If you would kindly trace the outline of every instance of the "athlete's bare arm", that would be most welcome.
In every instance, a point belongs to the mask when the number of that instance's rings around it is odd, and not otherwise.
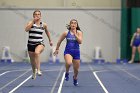
[[[32,21],[29,21],[26,26],[25,29],[26,32],[28,32],[31,28],[34,23],[33,19]]]
[[[43,26],[45,30],[45,32],[48,38],[50,45],[51,47],[53,44],[51,40],[50,33],[48,30],[46,22],[45,24],[44,22]]]
[[[68,32],[66,31],[63,33],[62,34],[59,39],[57,43],[56,50],[55,49],[54,55],[57,55],[59,50],[59,48],[61,44],[61,42],[65,39]]]
[[[83,33],[81,31],[77,31],[77,34],[76,32],[74,33],[77,40],[79,44],[82,44]]]

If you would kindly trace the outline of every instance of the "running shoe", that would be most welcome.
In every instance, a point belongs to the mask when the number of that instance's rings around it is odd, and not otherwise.
[[[65,73],[65,80],[68,81],[69,79],[69,73]]]
[[[134,62],[131,60],[127,63],[131,63],[130,64]]]
[[[33,72],[32,79],[36,79],[36,77],[37,69],[34,69]]]
[[[42,73],[39,69],[37,72],[38,76],[42,76]]]
[[[75,80],[73,75],[73,82],[74,86],[78,86],[78,82],[76,78]]]

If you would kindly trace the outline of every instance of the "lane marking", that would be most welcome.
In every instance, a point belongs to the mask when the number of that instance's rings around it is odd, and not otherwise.
[[[11,72],[22,71],[28,71],[26,70],[13,70],[11,71],[6,71],[0,74],[0,76],[4,75]]]
[[[1,76],[7,73],[12,72],[10,71],[6,71],[0,74],[0,76]]]
[[[96,73],[96,71],[92,73],[94,74],[94,75],[97,80],[101,86],[105,93],[110,93],[108,91],[103,84],[99,78]]]
[[[58,81],[60,77],[63,70],[64,66],[63,67],[62,65],[59,73],[53,86],[50,93],[54,93],[55,88]]]
[[[140,78],[127,71],[126,69],[123,69],[117,66],[115,67],[126,73],[132,77],[138,80],[140,80]]]
[[[107,70],[95,71],[94,70],[90,64],[88,64],[89,67],[92,72],[93,70],[93,74],[97,80],[104,91],[106,93],[110,93],[108,91],[103,84],[99,78],[96,73],[101,72],[109,71]]]
[[[27,78],[17,86],[10,91],[9,93],[13,93],[15,91],[26,82],[33,76],[31,75]]]
[[[61,82],[59,86],[58,92],[56,93],[61,93],[62,88],[65,76],[65,72],[64,72],[62,77]]]
[[[18,77],[6,84],[2,87],[0,89],[1,91],[3,89],[18,79],[23,76],[31,70],[30,68],[29,70],[22,74]]]

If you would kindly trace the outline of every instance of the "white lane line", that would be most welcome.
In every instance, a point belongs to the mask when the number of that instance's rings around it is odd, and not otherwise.
[[[92,73],[94,74],[94,75],[97,80],[103,89],[105,93],[110,93],[108,91],[103,84],[99,78],[96,73],[96,71]]]
[[[59,73],[53,86],[50,93],[54,93],[54,90],[59,79],[63,70],[64,66],[62,66]]]
[[[123,69],[117,66],[115,67],[126,73],[132,77],[138,80],[140,80],[140,78],[127,71],[126,69]]]
[[[65,76],[65,72],[64,72],[62,77],[61,82],[59,86],[58,92],[56,93],[61,93],[62,88]]]
[[[61,68],[57,69],[52,69],[54,70],[50,69],[46,70],[42,70],[44,73],[45,71],[48,72],[59,71],[60,69]]]
[[[0,74],[0,76],[1,76],[7,73],[12,72],[10,71],[6,71]]]
[[[1,91],[3,89],[18,79],[30,71],[32,69],[29,69],[29,70],[22,74],[18,77],[6,84],[2,87],[0,89]]]
[[[105,93],[110,93],[108,91],[103,84],[99,78],[96,73],[101,72],[109,71],[107,70],[95,71],[94,70],[91,65],[88,65],[91,71],[94,71],[93,74],[101,86]]]
[[[136,76],[125,70],[122,70],[132,77],[138,80],[140,80],[140,78]]]
[[[22,71],[27,71],[27,69],[25,70],[16,70],[6,71],[0,74],[0,76],[4,75],[11,72]]]
[[[9,93],[13,93],[15,91],[22,85],[32,77],[32,75],[29,76],[29,77],[22,82],[17,86],[10,91]]]

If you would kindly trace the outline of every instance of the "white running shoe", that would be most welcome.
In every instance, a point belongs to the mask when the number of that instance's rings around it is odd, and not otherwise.
[[[34,69],[32,77],[32,79],[36,79],[36,77],[37,69]]]
[[[42,73],[39,69],[37,72],[38,76],[42,76]]]
[[[131,60],[127,63],[131,63],[130,64],[134,62]]]

